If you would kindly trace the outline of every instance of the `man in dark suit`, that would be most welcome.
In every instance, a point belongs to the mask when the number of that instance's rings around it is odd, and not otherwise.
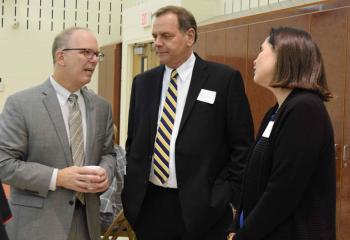
[[[122,197],[125,216],[133,227],[139,240],[196,239],[226,239],[226,231],[232,220],[232,211],[231,206],[237,203],[240,191],[240,187],[247,151],[253,138],[252,119],[241,76],[239,72],[221,64],[204,61],[197,55],[193,53],[193,46],[197,37],[196,22],[192,14],[182,7],[168,6],[158,10],[155,14],[155,20],[152,31],[156,51],[162,65],[135,77],[132,88],[129,117],[128,139],[126,143],[127,157],[127,170]]]
[[[0,239],[3,240],[8,240],[8,237],[5,228],[5,224],[12,216],[7,200],[2,184],[1,180],[0,183]]]

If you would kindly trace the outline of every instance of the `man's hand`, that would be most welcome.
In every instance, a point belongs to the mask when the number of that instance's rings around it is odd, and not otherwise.
[[[107,174],[105,169],[101,167],[97,167],[99,168],[94,168],[96,177],[97,176],[99,176],[99,178],[95,178],[90,181],[90,184],[89,189],[91,193],[103,192],[107,190],[109,186],[109,183]],[[87,168],[90,166],[86,166]]]
[[[227,240],[233,240],[233,238],[235,234],[236,233],[229,233],[228,237],[227,235]]]
[[[59,187],[61,187],[79,192],[88,193],[94,193],[101,192],[107,190],[109,184],[107,175],[106,170],[100,167],[96,168],[82,167],[73,166],[58,170],[56,185]]]

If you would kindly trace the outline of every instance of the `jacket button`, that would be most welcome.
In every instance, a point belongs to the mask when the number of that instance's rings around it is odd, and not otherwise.
[[[74,203],[73,199],[72,201],[71,199],[69,202],[70,205],[73,205]]]

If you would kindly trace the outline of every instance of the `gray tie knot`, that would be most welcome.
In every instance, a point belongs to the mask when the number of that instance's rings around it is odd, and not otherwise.
[[[68,98],[68,102],[73,105],[77,103],[78,97],[78,95],[74,94],[70,94],[70,96]]]

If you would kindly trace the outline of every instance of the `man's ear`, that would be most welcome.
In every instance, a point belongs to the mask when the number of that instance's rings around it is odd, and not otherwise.
[[[62,51],[56,51],[55,56],[56,63],[60,65],[64,65],[64,52]]]
[[[190,46],[194,45],[195,41],[195,30],[192,28],[191,28],[187,30],[186,33],[188,39],[187,44],[189,46]]]

